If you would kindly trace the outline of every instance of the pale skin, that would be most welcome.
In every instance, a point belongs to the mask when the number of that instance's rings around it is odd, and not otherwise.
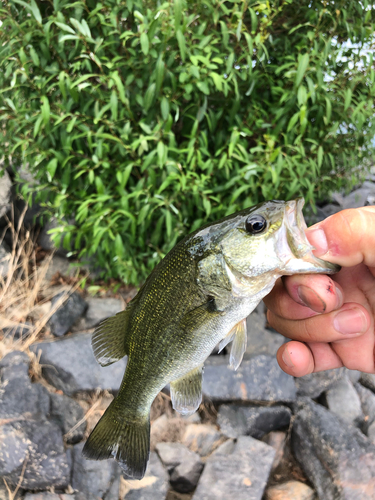
[[[344,210],[309,228],[306,232],[307,237],[316,250],[312,253],[325,260],[342,265],[341,272],[331,276],[319,275],[298,275],[286,277],[278,280],[273,290],[264,300],[268,309],[268,320],[271,326],[291,340],[278,349],[277,357],[279,365],[286,373],[298,377],[312,373],[344,366],[351,369],[375,374],[375,206],[356,209]]]

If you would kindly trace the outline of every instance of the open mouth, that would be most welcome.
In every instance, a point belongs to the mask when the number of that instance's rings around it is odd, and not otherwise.
[[[305,268],[305,272],[310,273],[327,273],[331,274],[339,271],[341,267],[335,264],[325,261],[314,256],[312,252],[314,248],[309,242],[305,234],[306,224],[303,216],[302,209],[304,205],[304,198],[300,198],[287,202],[285,210],[284,220],[286,227],[287,242],[292,253],[298,260],[290,261],[288,264],[295,267],[299,266],[300,272]]]

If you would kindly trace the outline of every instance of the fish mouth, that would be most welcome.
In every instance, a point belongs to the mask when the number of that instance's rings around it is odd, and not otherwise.
[[[330,274],[337,273],[342,267],[314,256],[312,252],[314,248],[309,242],[306,236],[305,231],[307,227],[302,211],[305,202],[303,197],[293,200],[286,203],[284,215],[284,221],[286,228],[286,236],[288,245],[293,256],[287,263],[285,271],[292,273],[319,273]]]

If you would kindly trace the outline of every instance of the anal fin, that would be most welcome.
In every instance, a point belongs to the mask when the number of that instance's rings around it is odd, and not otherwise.
[[[197,368],[189,372],[184,376],[170,383],[170,388],[172,404],[174,409],[184,415],[189,415],[195,412],[198,408],[202,400],[202,382],[203,364]]]

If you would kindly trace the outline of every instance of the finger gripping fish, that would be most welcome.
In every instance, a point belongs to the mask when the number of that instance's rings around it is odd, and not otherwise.
[[[333,273],[339,270],[338,266],[315,257],[304,232],[306,226],[302,213],[304,199],[289,201],[269,201],[244,210],[207,225],[187,236],[175,246],[155,268],[137,294],[125,310],[101,323],[93,334],[92,343],[96,359],[104,367],[128,355],[127,367],[118,393],[88,438],[82,453],[88,458],[99,460],[113,457],[118,461],[126,476],[139,479],[144,476],[150,452],[150,407],[155,397],[166,384],[170,383],[171,398],[174,409],[186,415],[196,412],[202,399],[202,383],[203,363],[218,343],[220,350],[232,341],[229,365],[236,370],[240,364],[247,345],[246,319],[265,295],[269,294],[279,276],[303,273]]]

